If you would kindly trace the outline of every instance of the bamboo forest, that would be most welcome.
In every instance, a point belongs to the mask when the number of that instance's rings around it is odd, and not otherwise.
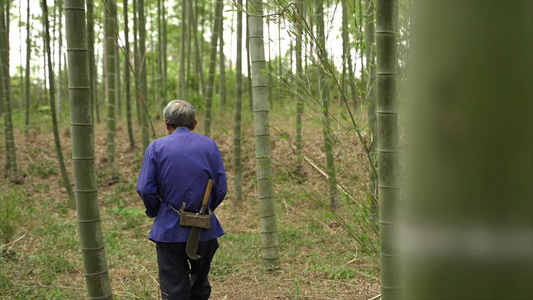
[[[186,100],[195,108],[194,136],[216,142],[224,165],[227,193],[212,215],[224,230],[209,269],[207,297],[214,300],[307,299],[389,300],[484,299],[533,300],[533,0],[498,1],[358,0],[0,0],[0,272],[0,299],[164,299],[159,244],[148,238],[162,212],[153,219],[137,184],[156,144],[174,133],[165,109],[171,100]],[[196,248],[202,229],[192,226],[186,250],[195,232]],[[211,191],[208,187],[200,215],[204,212]]]

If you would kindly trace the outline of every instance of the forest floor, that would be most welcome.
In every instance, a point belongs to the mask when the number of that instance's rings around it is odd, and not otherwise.
[[[379,295],[379,245],[377,236],[368,224],[367,159],[355,132],[343,116],[334,121],[335,151],[339,182],[344,190],[339,209],[333,211],[328,208],[329,196],[326,177],[317,169],[324,169],[323,132],[316,120],[317,112],[311,112],[305,119],[303,145],[306,159],[302,174],[295,176],[296,155],[293,149],[294,110],[283,107],[271,115],[271,139],[277,209],[281,269],[270,273],[261,267],[255,176],[255,156],[252,118],[246,111],[243,121],[242,155],[244,200],[238,207],[233,200],[233,115],[228,112],[217,112],[212,127],[213,136],[220,148],[225,162],[229,188],[226,200],[216,213],[227,233],[219,240],[221,246],[214,259],[210,276],[213,300],[278,299],[344,299],[367,300]],[[33,124],[25,135],[22,116],[14,114],[17,159],[23,180],[18,186],[10,183],[6,175],[4,158],[0,160],[2,175],[0,186],[0,299],[85,299],[86,293],[75,211],[69,208],[57,161],[50,121],[44,115],[35,118],[40,124]],[[146,238],[153,221],[145,216],[143,206],[135,191],[136,180],[143,158],[138,133],[135,150],[130,149],[125,120],[117,125],[116,144],[116,162],[120,175],[118,181],[112,180],[106,170],[106,130],[104,122],[95,126],[95,140],[100,209],[111,283],[116,299],[159,299],[155,245]],[[60,127],[61,142],[68,171],[72,179],[70,131],[67,120]],[[165,135],[163,120],[156,120],[154,124],[158,137]],[[203,118],[199,116],[198,132],[202,132]],[[361,123],[365,116],[356,116]],[[3,132],[0,136],[3,151]]]

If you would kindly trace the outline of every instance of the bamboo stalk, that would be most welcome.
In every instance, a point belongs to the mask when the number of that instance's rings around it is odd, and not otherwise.
[[[272,270],[279,269],[279,244],[277,230],[277,219],[275,207],[275,202],[271,161],[269,115],[268,90],[267,79],[265,75],[266,66],[263,33],[262,2],[258,0],[254,0],[250,2],[250,8],[252,12],[249,16],[249,37],[250,55],[252,66],[253,106],[254,116],[254,134],[256,146],[256,162],[260,224],[261,240],[261,253],[263,265],[267,270]]]
[[[376,5],[377,78],[377,108],[378,142],[379,180],[378,186],[380,207],[379,217],[381,249],[381,264],[382,272],[381,291],[383,300],[395,300],[402,299],[402,292],[399,275],[400,271],[400,259],[398,246],[395,240],[398,234],[397,207],[399,200],[399,146],[398,119],[396,89],[397,58],[396,49],[396,23],[395,18],[396,2],[388,0],[377,0]]]
[[[208,82],[206,87],[205,98],[205,105],[204,128],[204,133],[206,136],[210,136],[211,132],[212,104],[212,100],[214,92],[214,87],[215,73],[217,54],[218,51],[217,46],[219,39],[220,29],[220,20],[222,13],[222,0],[216,0],[213,24],[213,30],[211,35],[210,54],[210,58],[208,78]]]
[[[85,16],[85,1],[67,0],[65,4],[65,20],[68,61],[69,85],[69,95],[71,110],[72,155],[73,163],[78,225],[84,270],[89,299],[112,299],[113,295],[111,289],[102,232],[98,202],[95,169],[94,130],[92,118],[88,61]]]

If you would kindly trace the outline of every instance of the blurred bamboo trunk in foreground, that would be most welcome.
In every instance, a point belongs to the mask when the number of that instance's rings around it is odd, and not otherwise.
[[[412,22],[411,91],[407,129],[408,144],[407,176],[409,183],[403,207],[403,233],[400,237],[404,252],[405,299],[532,299],[533,257],[532,202],[533,197],[532,126],[532,44],[533,1],[414,1]]]

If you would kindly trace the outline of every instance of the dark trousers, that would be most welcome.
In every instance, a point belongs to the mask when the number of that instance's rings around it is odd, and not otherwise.
[[[199,243],[197,253],[202,257],[197,260],[191,260],[187,257],[186,250],[186,243],[156,243],[157,254],[159,269],[159,279],[162,298],[166,300],[208,300],[211,292],[211,286],[208,279],[208,275],[212,259],[219,246],[217,239]]]

